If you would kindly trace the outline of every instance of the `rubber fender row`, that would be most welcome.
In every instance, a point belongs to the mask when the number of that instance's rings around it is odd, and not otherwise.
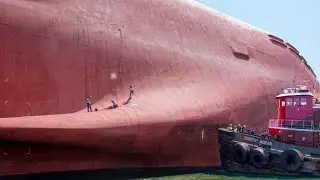
[[[261,169],[266,165],[268,165],[269,161],[269,153],[264,149],[260,147],[255,148],[251,149],[248,144],[241,142],[235,144],[232,148],[232,153],[233,158],[236,162],[240,164],[244,164],[247,162],[251,163],[255,168]],[[284,171],[289,172],[291,173],[296,172],[303,166],[304,158],[304,157],[301,152],[295,149],[289,149],[284,151],[283,151],[280,156],[280,164]]]

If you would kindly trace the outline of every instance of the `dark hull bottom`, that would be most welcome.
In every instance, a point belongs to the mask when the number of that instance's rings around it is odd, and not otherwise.
[[[55,179],[64,180],[99,180],[106,179],[119,180],[136,179],[157,178],[167,176],[194,174],[201,173],[205,174],[220,175],[226,174],[226,170],[220,168],[208,167],[186,167],[182,168],[138,168],[126,169],[108,170],[80,171],[74,172],[52,173],[34,174],[24,175],[20,175],[0,176],[0,180],[44,180],[57,180]],[[233,173],[227,172],[227,175],[231,177],[245,176],[248,177],[257,177],[252,172],[246,171],[236,171],[231,169],[232,166],[227,166],[229,167],[228,171],[232,171]],[[319,177],[308,174],[301,174],[298,176],[305,178],[305,177],[318,179]],[[277,176],[287,176],[283,173],[278,173],[270,172],[273,178],[277,173]],[[258,173],[262,175],[261,177],[270,177],[266,171]],[[233,164],[229,161],[229,165]]]
[[[144,128],[150,130],[150,134],[138,136],[134,135],[126,135],[124,129],[117,129],[117,132],[122,132],[117,136],[107,136],[97,140],[101,140],[101,144],[106,146],[105,148],[91,147],[89,143],[83,142],[84,146],[77,146],[73,144],[55,144],[48,142],[36,143],[32,143],[9,141],[0,141],[0,175],[28,174],[57,172],[84,171],[103,169],[143,168],[196,167],[221,167],[220,161],[218,140],[217,124],[212,124],[199,122],[181,124],[157,124],[157,131],[167,131],[154,139],[154,128],[150,126]],[[111,133],[111,130],[107,132]]]
[[[60,180],[64,179],[69,180],[85,180],[92,179],[90,180],[113,179],[131,179],[150,178],[154,178],[166,176],[186,174],[205,173],[221,173],[225,172],[221,169],[212,167],[185,167],[181,168],[132,168],[128,169],[106,170],[85,171],[77,172],[51,173],[35,174],[24,175],[20,175],[0,176],[0,180],[28,180],[32,179],[32,180],[36,179],[43,180],[43,179],[50,180],[54,180],[58,179]]]

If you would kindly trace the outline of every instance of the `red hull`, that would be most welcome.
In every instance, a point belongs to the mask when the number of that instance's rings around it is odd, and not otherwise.
[[[115,0],[95,1],[89,0],[47,1],[0,0],[0,128],[0,138],[6,140],[33,143],[48,143],[54,146],[40,145],[31,147],[31,156],[25,154],[29,145],[25,145],[21,148],[8,146],[4,148],[8,155],[1,155],[1,164],[6,164],[0,170],[3,174],[131,167],[210,166],[220,166],[216,127],[218,124],[239,123],[261,130],[268,125],[268,119],[276,116],[274,98],[281,89],[308,80],[313,84],[316,80],[312,71],[297,53],[294,47],[262,31],[206,8],[192,1],[150,0],[121,1]],[[106,110],[112,98],[121,103],[128,98],[128,88],[130,83],[134,84],[135,94],[131,104],[123,105],[113,110]],[[91,95],[99,112],[86,113],[84,101],[87,95]],[[79,168],[75,163],[85,163]],[[81,148],[89,148],[88,152]],[[36,169],[33,162],[38,164]],[[61,145],[72,146],[68,148]]]
[[[157,124],[157,135],[162,130],[164,137],[156,137],[152,132],[142,134],[145,138],[142,139],[141,136],[133,135],[128,128],[123,128],[107,130],[109,135],[105,137],[95,136],[102,147],[87,140],[87,142],[92,143],[91,146],[85,142],[82,143],[90,147],[83,147],[75,145],[57,145],[48,142],[43,144],[28,143],[13,145],[12,142],[3,147],[0,156],[2,156],[0,174],[33,173],[52,172],[82,170],[103,169],[136,168],[151,167],[174,167],[209,166],[216,167],[220,165],[217,140],[216,125],[208,125],[203,128],[206,133],[202,139],[196,131],[193,131],[193,127],[202,128],[195,123],[188,126],[183,126],[172,128],[173,124]],[[152,126],[140,126],[140,128],[152,129]],[[118,133],[117,132],[127,130],[127,133]],[[165,132],[170,128],[171,132]],[[80,134],[73,131],[74,134]],[[33,133],[37,133],[36,129]],[[114,135],[111,135],[113,130]]]

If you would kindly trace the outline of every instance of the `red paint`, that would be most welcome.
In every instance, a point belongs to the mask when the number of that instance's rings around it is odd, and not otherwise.
[[[271,136],[275,136],[280,134],[280,130],[279,129],[269,128],[269,133]]]
[[[279,98],[278,101],[278,114],[277,119],[285,119],[285,115],[286,109],[284,105],[282,104],[285,104],[285,99],[283,98]]]
[[[292,101],[293,103],[295,99],[301,100],[302,99],[306,99],[306,105],[302,105],[298,104],[296,105],[286,106],[285,111],[287,112],[285,118],[288,119],[302,120],[306,120],[308,119],[308,115],[312,114],[313,110],[314,111],[312,107],[313,106],[312,97],[310,96],[288,96],[290,97],[286,97],[286,99],[292,99]],[[311,118],[310,120],[312,120]]]
[[[277,96],[278,106],[278,118],[275,120],[270,120],[269,129],[270,135],[277,136],[279,141],[281,141],[292,144],[297,145],[307,146],[314,147],[318,148],[320,144],[319,137],[319,130],[320,126],[319,121],[320,113],[320,106],[319,106],[313,102],[314,95],[310,89],[296,89],[293,91],[290,90]],[[314,91],[317,92],[318,88]]]
[[[94,169],[132,167],[215,166],[220,166],[216,125],[224,123],[242,123],[261,132],[268,123],[268,119],[277,116],[274,97],[282,88],[299,83],[307,79],[316,80],[311,70],[294,54],[290,50],[273,44],[265,32],[228,18],[212,10],[207,9],[192,1],[155,0],[119,1],[114,0],[96,1],[89,0],[43,1],[0,0],[0,128],[0,139],[28,142],[46,142],[56,147],[41,145],[32,147],[32,157],[25,155],[26,145],[7,156],[0,154],[0,163],[16,162],[0,169],[1,174]],[[134,85],[135,93],[131,103],[112,110],[105,110],[114,98],[120,104],[128,98],[130,82]],[[98,112],[87,113],[85,101],[87,95],[92,95],[93,108],[99,108]],[[236,56],[232,50],[241,48],[241,56]],[[37,167],[30,161],[24,161],[23,158],[30,158],[37,163]],[[72,164],[84,163],[81,167]],[[92,150],[84,152],[85,147]]]

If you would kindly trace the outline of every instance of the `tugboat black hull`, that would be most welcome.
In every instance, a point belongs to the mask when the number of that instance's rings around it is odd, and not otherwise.
[[[320,176],[320,150],[317,148],[313,148],[293,145],[269,139],[265,137],[249,135],[242,133],[234,133],[226,129],[219,129],[219,134],[220,154],[221,164],[224,170],[234,172],[273,175],[285,175],[294,176],[305,175]]]

